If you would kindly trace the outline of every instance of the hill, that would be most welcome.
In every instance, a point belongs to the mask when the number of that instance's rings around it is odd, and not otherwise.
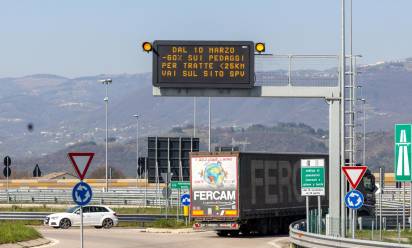
[[[279,123],[271,127],[258,124],[243,128],[235,128],[231,127],[223,128],[217,128],[212,130],[212,148],[219,146],[230,146],[234,145],[239,147],[241,151],[260,152],[301,152],[324,153],[328,153],[328,132],[322,129],[315,129],[305,124],[289,123]],[[13,167],[19,170],[18,177],[30,176],[35,164],[38,163],[44,174],[56,171],[69,171],[73,173],[71,166],[67,158],[67,153],[71,151],[90,151],[96,153],[92,163],[89,175],[95,170],[105,165],[105,148],[104,144],[92,142],[82,142],[42,157],[16,160]],[[385,132],[372,132],[367,134],[367,164],[372,170],[376,171],[379,166],[385,166],[389,172],[393,166],[392,142],[393,136]],[[108,161],[109,166],[115,169],[127,177],[132,178],[136,176],[136,144],[134,139],[123,143],[117,142],[111,142],[109,146]],[[175,128],[171,130],[165,135],[176,136],[190,136],[193,129],[189,126],[187,127]],[[139,140],[139,156],[147,156],[147,141],[144,137]],[[207,129],[203,128],[200,133],[201,146],[201,150],[207,150]],[[358,153],[357,156],[359,163],[362,159],[362,153]]]
[[[183,127],[193,124],[193,98],[157,98],[152,96],[151,74],[139,74],[100,75],[75,78],[67,78],[56,75],[41,74],[17,78],[0,78],[2,89],[0,93],[0,126],[0,149],[4,155],[9,155],[18,160],[37,159],[67,149],[77,143],[92,142],[99,144],[104,142],[104,86],[97,82],[100,79],[109,77],[113,78],[113,84],[109,86],[109,135],[116,145],[124,145],[135,138],[136,122],[132,115],[136,113],[140,114],[140,136],[164,135],[173,127]],[[395,122],[409,122],[412,116],[412,105],[407,104],[412,93],[412,58],[404,61],[390,62],[359,66],[359,80],[362,85],[363,94],[357,97],[366,97],[367,127],[368,132],[391,131]],[[316,129],[328,129],[328,108],[323,100],[293,99],[236,99],[212,99],[212,126],[217,128],[246,128],[257,123],[268,126],[283,122],[304,123]],[[330,78],[332,68],[323,70],[297,71],[298,76],[319,80]],[[204,127],[207,123],[207,99],[199,98],[197,102],[197,125]],[[278,70],[265,72],[264,76],[271,76],[276,78],[280,75],[284,75],[285,71]],[[256,149],[266,148],[257,142]],[[26,127],[30,124],[34,125],[32,130]]]

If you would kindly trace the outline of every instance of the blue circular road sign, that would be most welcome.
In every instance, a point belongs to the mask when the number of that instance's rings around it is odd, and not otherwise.
[[[362,193],[357,190],[353,190],[349,192],[348,192],[345,197],[345,203],[348,208],[353,209],[358,209],[363,206],[364,201],[364,197]]]
[[[182,205],[187,206],[191,205],[190,204],[190,195],[188,194],[183,194],[181,197],[181,201]]]
[[[72,196],[73,200],[76,204],[80,206],[84,206],[88,204],[91,201],[92,197],[92,190],[90,186],[86,183],[82,181],[77,184],[74,187],[72,191]]]

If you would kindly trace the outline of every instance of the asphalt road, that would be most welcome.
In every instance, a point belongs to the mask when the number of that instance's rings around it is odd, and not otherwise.
[[[219,237],[213,232],[207,232],[179,234],[146,233],[136,229],[126,229],[114,228],[109,230],[99,229],[85,229],[85,235],[84,248],[137,248],[141,247],[148,248],[180,248],[184,247],[197,248],[248,248],[252,247],[257,248],[285,248],[289,246],[286,241],[287,237],[276,237],[272,236],[264,237],[251,237],[223,238]],[[67,248],[80,247],[80,230],[72,228],[67,230],[53,229],[45,227],[38,229],[45,237],[54,241],[56,243],[47,247],[55,248]]]

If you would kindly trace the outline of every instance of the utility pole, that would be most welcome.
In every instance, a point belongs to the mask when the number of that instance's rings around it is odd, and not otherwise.
[[[108,85],[112,83],[112,79],[103,79],[105,80],[100,80],[98,81],[105,85],[105,99],[104,97],[105,105],[105,121],[106,125],[105,134],[105,168],[106,174],[105,178],[106,182],[106,186],[105,190],[107,193],[109,188],[108,175],[108,100],[109,102],[108,93]]]

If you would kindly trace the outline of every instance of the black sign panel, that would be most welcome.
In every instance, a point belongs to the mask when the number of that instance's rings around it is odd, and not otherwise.
[[[249,88],[253,87],[255,79],[254,70],[254,43],[250,41],[154,41],[153,46],[153,85],[159,87],[190,88]]]
[[[4,167],[3,172],[4,177],[8,178],[9,177],[11,176],[11,171],[10,167]]]
[[[11,158],[9,156],[5,156],[7,157],[4,157],[4,165],[6,166],[10,166],[11,164]]]
[[[37,163],[33,171],[33,177],[41,177],[42,174],[40,169],[38,165]]]

